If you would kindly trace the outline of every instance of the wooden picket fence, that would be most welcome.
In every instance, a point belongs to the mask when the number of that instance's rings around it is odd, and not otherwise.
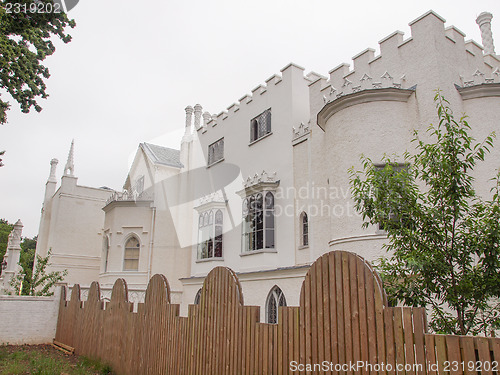
[[[127,285],[123,279],[117,280],[113,289],[111,301],[106,304],[101,300],[98,283],[92,283],[87,301],[80,301],[80,287],[75,285],[68,303],[64,292],[61,300],[56,337],[57,341],[75,348],[76,354],[100,359],[110,364],[118,374],[170,374],[174,375],[253,374],[463,374],[500,375],[497,363],[500,359],[500,339],[491,338],[430,334],[426,332],[426,320],[423,308],[389,308],[379,276],[364,259],[353,253],[337,251],[323,255],[310,267],[302,286],[299,307],[280,307],[278,324],[259,323],[259,306],[244,306],[240,283],[232,270],[222,267],[214,268],[205,279],[199,305],[190,305],[187,318],[179,316],[179,305],[170,303],[170,291],[167,279],[162,275],[154,275],[149,282],[144,303],[138,305],[138,312],[133,312],[127,297]]]

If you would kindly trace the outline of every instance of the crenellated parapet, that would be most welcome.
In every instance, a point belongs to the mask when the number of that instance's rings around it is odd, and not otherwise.
[[[365,49],[352,58],[352,64],[343,63],[330,70],[328,77],[315,77],[310,85],[311,113],[311,120],[315,121],[317,115],[324,107],[345,97],[372,90],[371,98],[376,100],[378,93],[382,96],[393,90],[413,90],[417,87],[430,91],[444,86],[453,88],[453,84],[463,87],[498,83],[500,76],[500,58],[491,51],[493,47],[488,46],[488,54],[479,43],[471,40],[466,41],[464,33],[454,26],[445,27],[445,20],[432,10],[410,22],[411,36],[405,39],[404,32],[396,31],[379,41],[379,54],[372,48]],[[402,98],[396,95],[397,101]]]
[[[310,74],[317,76],[317,73],[311,73],[307,76],[304,76],[304,68],[301,67],[291,62],[280,71],[281,74],[275,74],[270,77],[263,83],[258,85],[253,89],[252,89],[250,94],[246,94],[241,97],[237,101],[233,103],[224,110],[216,114],[211,115],[207,113],[203,114],[204,125],[196,129],[202,134],[214,127],[225,122],[239,113],[241,109],[254,105],[258,102],[268,100],[270,95],[274,95],[283,84],[291,84],[293,80],[303,80],[307,83],[311,82]]]

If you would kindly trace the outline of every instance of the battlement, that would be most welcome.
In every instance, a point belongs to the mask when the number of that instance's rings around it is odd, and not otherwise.
[[[436,77],[435,81],[438,86],[439,74],[437,64],[453,62],[453,71],[447,72],[455,82],[461,86],[473,84],[496,83],[499,78],[500,61],[498,56],[493,54],[483,54],[483,47],[475,41],[465,41],[465,33],[454,26],[444,27],[445,19],[431,10],[409,23],[411,30],[411,36],[405,40],[403,31],[397,30],[379,41],[379,54],[372,48],[368,48],[352,57],[352,64],[342,63],[329,71],[329,77],[316,77],[310,85],[311,111],[313,117],[325,104],[336,100],[346,95],[369,89],[394,88],[399,89],[409,89],[422,82],[431,82],[429,75]],[[428,69],[432,66],[434,70],[431,74]]]
[[[292,63],[291,63],[280,70],[280,74],[275,74],[265,80],[263,84],[260,84],[253,89],[252,89],[250,94],[246,94],[239,99],[238,101],[233,103],[224,110],[216,114],[210,115],[203,119],[207,122],[202,126],[195,129],[203,134],[211,128],[223,123],[237,113],[243,107],[248,106],[269,95],[272,95],[278,86],[289,83],[293,80],[301,79],[305,80],[307,85],[313,80],[310,76],[315,77],[320,76],[316,73],[310,73],[306,76],[304,76],[304,68]]]

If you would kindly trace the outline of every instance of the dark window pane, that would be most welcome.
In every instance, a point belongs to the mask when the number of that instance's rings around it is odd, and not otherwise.
[[[278,306],[287,306],[285,297],[283,293],[279,287],[275,286],[271,291],[268,296],[266,306],[267,318],[267,323],[274,324],[278,324]]]
[[[267,192],[266,194],[265,201],[265,208],[268,209],[274,209],[274,197],[272,193],[271,192]]]
[[[274,212],[272,211],[267,210],[266,212],[265,219],[266,229],[274,229]]]
[[[201,295],[201,289],[199,289],[195,297],[194,304],[198,304],[200,303]]]
[[[258,230],[256,233],[257,242],[256,245],[256,249],[263,249],[263,230]]]
[[[308,244],[308,218],[306,212],[302,213],[302,244],[303,246],[307,246]]]
[[[277,310],[276,301],[274,296],[271,296],[269,300],[268,309],[268,323],[272,324],[276,324],[277,322]]]
[[[255,209],[258,210],[262,210],[263,206],[263,199],[262,194],[257,194],[255,198]]]
[[[256,230],[262,230],[263,228],[263,212],[261,211],[255,215],[255,222]]]
[[[255,212],[255,198],[254,196],[250,196],[249,199],[249,212],[251,213]]]
[[[208,242],[208,256],[209,258],[213,257],[213,239],[210,239],[206,242]]]
[[[274,230],[272,229],[266,229],[266,248],[274,248]]]
[[[208,151],[208,165],[210,165],[224,158],[224,139],[222,138],[210,145],[209,144]]]
[[[222,257],[222,236],[217,236],[215,240],[214,257]]]
[[[258,139],[271,132],[271,109],[268,109],[250,121],[250,141],[254,141]]]

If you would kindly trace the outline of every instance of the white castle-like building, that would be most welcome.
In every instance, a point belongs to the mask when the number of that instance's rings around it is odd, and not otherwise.
[[[380,40],[378,56],[370,47],[353,57],[353,65],[342,64],[331,70],[328,78],[313,72],[306,74],[300,66],[291,63],[216,116],[204,111],[200,105],[186,107],[185,132],[179,150],[146,143],[140,144],[125,182],[123,192],[80,186],[74,174],[73,144],[58,188],[56,177],[57,160],[53,158],[44,200],[36,252],[43,256],[51,249],[53,270],[68,270],[67,282],[85,287],[97,279],[106,297],[117,277],[127,280],[130,298],[140,300],[150,277],[158,272],[164,274],[170,282],[173,303],[181,303],[181,314],[186,314],[188,304],[196,303],[204,278],[216,266],[230,267],[238,274],[246,304],[261,306],[261,321],[276,322],[277,305],[298,305],[300,286],[310,264],[325,252],[340,249],[356,252],[368,260],[374,260],[384,254],[385,233],[374,226],[364,229],[350,197],[348,168],[360,166],[359,158],[362,153],[375,162],[382,162],[384,154],[399,154],[413,150],[412,133],[417,129],[423,137],[428,125],[436,122],[435,90],[440,89],[456,114],[466,112],[476,140],[500,129],[500,58],[495,54],[491,26],[492,14],[482,12],[476,20],[481,30],[483,46],[473,40],[465,41],[465,34],[454,26],[445,27],[445,19],[430,10],[410,23],[411,36],[406,38],[399,30]],[[496,146],[475,172],[478,193],[487,198],[496,169],[500,166],[500,146]]]

